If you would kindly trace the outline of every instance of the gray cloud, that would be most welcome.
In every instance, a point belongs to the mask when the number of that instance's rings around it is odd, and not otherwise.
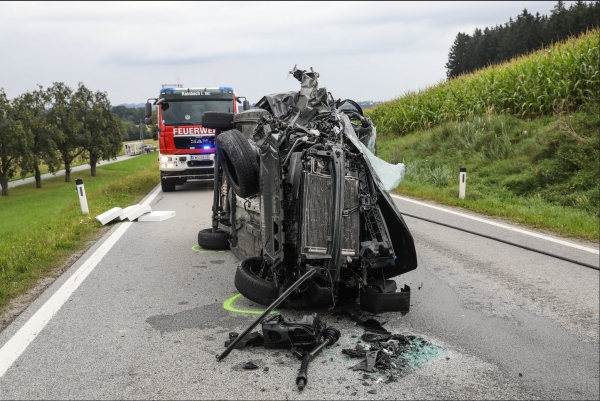
[[[114,104],[140,102],[156,94],[161,83],[179,81],[190,86],[234,86],[237,92],[254,102],[265,93],[298,88],[296,81],[284,79],[287,71],[296,63],[302,68],[313,67],[321,73],[321,83],[334,91],[334,96],[366,100],[386,100],[435,83],[444,78],[448,51],[457,33],[502,23],[526,8],[531,12],[548,13],[556,2],[433,2],[261,3],[236,2],[216,3],[195,2],[43,3],[0,3],[0,86],[5,88],[9,96],[15,96],[40,84],[47,86],[58,80],[73,86],[80,80],[91,88],[106,90]]]

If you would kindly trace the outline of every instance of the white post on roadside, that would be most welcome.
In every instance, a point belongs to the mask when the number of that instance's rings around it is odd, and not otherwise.
[[[465,166],[460,168],[459,179],[459,196],[460,200],[465,198],[466,186],[466,170]]]
[[[77,177],[76,182],[76,188],[79,198],[82,211],[83,214],[88,214],[89,212],[86,194],[82,179]]]

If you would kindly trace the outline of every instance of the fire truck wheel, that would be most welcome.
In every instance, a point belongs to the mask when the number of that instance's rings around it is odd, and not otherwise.
[[[276,285],[270,280],[265,279],[270,277],[270,270],[263,267],[264,257],[252,257],[242,261],[237,268],[234,282],[236,288],[243,296],[252,301],[262,305],[269,306],[277,297]]]
[[[236,130],[231,130],[218,135],[216,141],[216,150],[218,154],[218,159],[227,177],[228,182],[239,197],[246,198],[255,195],[259,192],[259,168],[256,153],[248,141],[240,131]]]
[[[212,228],[206,228],[208,229],[203,229],[198,232],[198,244],[203,248],[213,250],[225,250],[230,249],[229,234],[226,232],[219,230],[212,232]]]
[[[170,192],[175,191],[176,184],[176,180],[174,179],[161,179],[161,188],[163,192]]]
[[[233,123],[234,113],[220,112],[211,112],[207,111],[202,114],[202,126],[206,128],[219,130],[223,131],[233,129],[234,127]]]

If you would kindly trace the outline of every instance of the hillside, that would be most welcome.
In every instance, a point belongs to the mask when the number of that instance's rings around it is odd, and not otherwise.
[[[581,104],[598,102],[598,87],[600,83],[600,74],[598,68],[600,61],[599,47],[600,30],[596,29],[581,36],[499,65],[490,67],[440,83],[432,87],[416,92],[408,92],[404,96],[371,109],[368,113],[378,128],[378,134],[388,137],[405,134],[421,129],[427,129],[446,122],[464,120],[472,116],[483,115],[489,112],[511,114],[521,118],[531,118],[576,110]]]
[[[380,156],[392,162],[404,162],[407,166],[406,180],[397,188],[400,193],[462,207],[490,215],[503,217],[532,227],[549,230],[565,235],[598,242],[600,196],[599,185],[600,114],[598,99],[599,74],[598,69],[599,34],[597,30],[547,49],[431,87],[405,96],[367,111],[378,127]],[[468,172],[467,196],[465,200],[458,199],[458,172],[460,167],[466,167]]]

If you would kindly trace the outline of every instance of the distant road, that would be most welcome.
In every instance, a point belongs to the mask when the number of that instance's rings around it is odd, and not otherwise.
[[[21,180],[11,181],[8,184],[8,188],[13,188],[17,186],[23,185],[35,182],[35,177],[32,176]],[[106,161],[102,161],[96,165],[101,166],[122,161],[128,159],[134,158],[135,156],[124,155],[118,157],[114,160]],[[50,173],[42,174],[41,177],[42,180],[54,177],[59,176],[65,175],[65,170],[63,169],[54,173]],[[88,164],[78,166],[71,168],[71,173],[77,172],[85,170],[90,169],[90,165]]]

